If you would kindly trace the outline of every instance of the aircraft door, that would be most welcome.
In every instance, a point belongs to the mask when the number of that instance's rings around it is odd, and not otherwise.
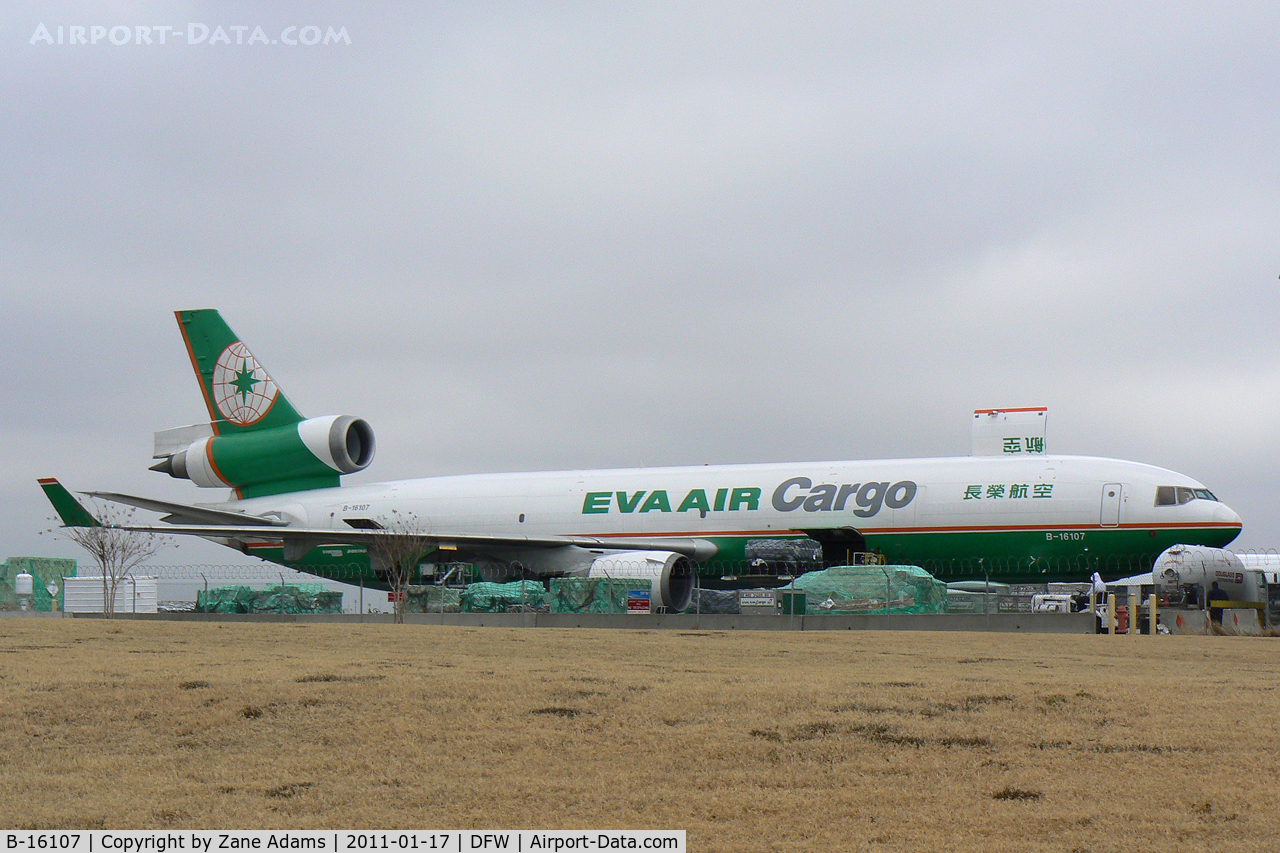
[[[1123,485],[1116,483],[1109,483],[1102,486],[1100,524],[1105,527],[1114,527],[1119,525],[1120,519]]]

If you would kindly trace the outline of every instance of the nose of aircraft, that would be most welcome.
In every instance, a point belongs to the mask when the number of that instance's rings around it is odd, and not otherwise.
[[[1226,505],[1219,503],[1214,510],[1214,521],[1223,524],[1233,525],[1238,528],[1242,527],[1242,522],[1240,517],[1236,512]]]

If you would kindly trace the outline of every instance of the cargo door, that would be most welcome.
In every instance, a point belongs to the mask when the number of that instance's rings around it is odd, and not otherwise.
[[[1114,483],[1108,483],[1102,487],[1100,525],[1106,527],[1114,527],[1119,525],[1120,519],[1122,495],[1122,484]]]

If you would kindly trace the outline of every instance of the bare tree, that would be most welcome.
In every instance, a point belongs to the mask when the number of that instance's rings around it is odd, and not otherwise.
[[[102,575],[104,611],[106,618],[114,618],[115,596],[121,582],[126,580],[135,568],[172,543],[169,538],[156,534],[125,529],[132,524],[135,510],[122,508],[114,504],[95,504],[91,515],[99,522],[92,526],[65,526],[57,529],[56,534],[74,542],[87,551]]]
[[[412,512],[402,513],[392,509],[390,517],[381,520],[382,527],[369,543],[368,549],[375,571],[385,571],[386,580],[393,594],[393,622],[403,624],[409,584],[423,558],[436,548],[435,538],[427,533],[427,525]]]

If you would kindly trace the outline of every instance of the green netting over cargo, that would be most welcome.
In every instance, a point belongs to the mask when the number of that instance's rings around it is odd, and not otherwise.
[[[432,585],[410,585],[407,589],[405,612],[410,613],[455,613],[460,612],[460,598],[462,590],[452,587],[443,587]]]
[[[479,583],[468,585],[460,596],[460,612],[505,612],[527,608],[533,609],[545,605],[546,591],[541,582],[528,580],[503,584],[489,583]]]
[[[9,557],[0,566],[0,611],[15,611],[21,609],[15,589],[15,577],[23,572],[33,575],[33,592],[31,608],[36,611],[47,612],[56,609],[54,598],[61,595],[63,577],[76,577],[77,563],[76,559],[37,557]],[[46,587],[52,582],[58,589],[52,597]]]
[[[646,580],[607,578],[560,578],[551,580],[550,609],[552,613],[626,613],[629,591],[638,589],[650,591],[650,582]]]
[[[807,594],[807,614],[886,613],[886,595],[889,603],[887,612],[897,614],[946,613],[947,586],[919,567],[887,565],[883,566],[840,566],[805,574],[783,589],[795,588]]]
[[[247,586],[227,586],[197,591],[196,612],[243,614],[261,613],[314,614],[342,613],[342,593],[318,584],[304,584],[270,585],[264,589],[257,589]]]

